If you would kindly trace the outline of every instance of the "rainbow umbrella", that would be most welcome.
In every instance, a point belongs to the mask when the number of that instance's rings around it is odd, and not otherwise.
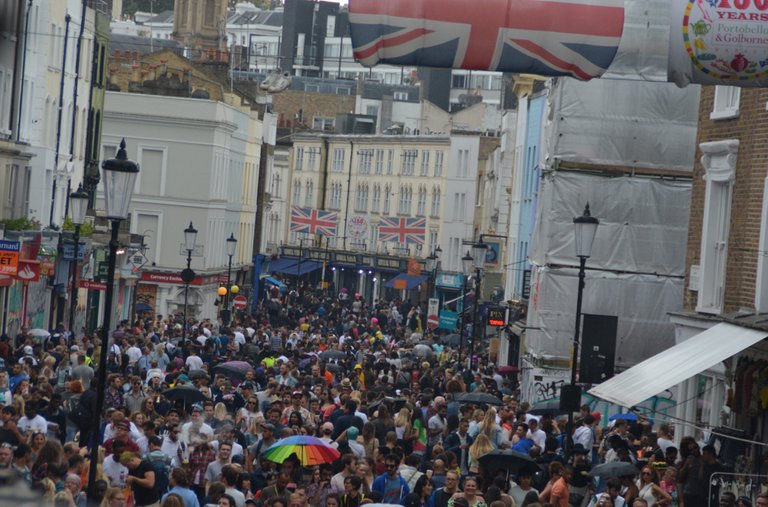
[[[332,462],[340,457],[340,452],[330,446],[323,441],[317,438],[309,436],[298,435],[285,438],[275,443],[265,451],[264,457],[269,460],[278,463],[282,463],[292,455],[295,454],[303,466],[319,465]]]

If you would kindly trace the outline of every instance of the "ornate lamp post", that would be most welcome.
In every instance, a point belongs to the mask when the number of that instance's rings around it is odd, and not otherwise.
[[[107,285],[102,330],[101,353],[99,363],[95,421],[93,421],[91,436],[90,463],[87,496],[90,501],[94,501],[97,466],[99,462],[99,448],[101,433],[101,423],[107,378],[106,374],[112,311],[112,307],[116,262],[116,254],[118,247],[118,235],[120,222],[127,218],[137,176],[139,172],[139,165],[127,158],[125,139],[123,139],[115,158],[102,162],[104,181],[104,193],[107,217],[111,224],[111,236],[109,247]]]
[[[181,273],[181,278],[185,285],[184,300],[183,322],[182,329],[182,346],[185,344],[186,340],[187,314],[188,304],[188,295],[189,285],[194,279],[196,275],[194,271],[191,268],[191,257],[196,245],[196,239],[198,230],[194,228],[192,221],[184,231],[185,250],[187,251],[187,267]]]
[[[481,281],[482,273],[486,257],[488,246],[482,240],[472,245],[472,264],[475,271],[475,298],[473,315],[472,338],[469,349],[469,359],[468,363],[470,372],[472,367],[472,361],[475,344],[478,339],[478,320],[480,304]]]
[[[460,330],[459,337],[460,335],[459,356],[459,364],[462,360],[462,354],[464,343],[465,317],[465,300],[467,293],[467,283],[469,278],[473,272],[473,259],[467,250],[467,253],[462,258],[462,271],[464,275],[462,305],[460,324]]]
[[[578,355],[580,343],[582,300],[584,286],[586,261],[591,255],[594,240],[599,223],[598,219],[591,216],[588,202],[582,215],[573,219],[575,227],[575,244],[576,254],[580,261],[578,279],[575,325],[571,367],[571,381],[570,385],[563,386],[561,394],[561,408],[568,411],[568,422],[566,444],[571,437],[573,428],[573,413],[579,409],[581,398],[581,389],[576,384]]]
[[[227,253],[229,258],[227,276],[227,284],[224,303],[224,310],[222,313],[222,320],[225,326],[228,325],[231,319],[231,312],[229,308],[230,297],[229,295],[232,289],[231,281],[232,259],[236,252],[237,240],[232,232],[230,236],[226,241]]]
[[[76,191],[70,194],[69,208],[72,220],[75,226],[74,241],[75,246],[71,282],[71,291],[69,321],[69,329],[73,341],[76,336],[76,331],[74,325],[74,320],[75,312],[78,301],[78,260],[81,225],[85,222],[86,212],[88,207],[89,199],[88,193],[83,190],[81,184]]]

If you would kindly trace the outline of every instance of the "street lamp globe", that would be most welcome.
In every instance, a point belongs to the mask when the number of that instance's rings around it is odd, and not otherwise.
[[[474,264],[474,260],[472,256],[467,252],[465,256],[462,259],[462,269],[465,276],[471,276],[473,272]]]
[[[234,256],[236,248],[237,243],[237,239],[235,238],[233,233],[231,233],[230,237],[226,240],[227,246],[227,255],[230,257]]]
[[[575,241],[576,255],[581,258],[590,258],[592,249],[599,222],[597,218],[591,216],[589,204],[587,203],[582,215],[573,219],[575,226]]]
[[[196,242],[196,238],[198,231],[194,227],[192,222],[190,222],[189,226],[184,230],[185,248],[189,253],[194,250]]]
[[[83,190],[82,185],[79,185],[77,190],[70,194],[70,201],[69,205],[72,221],[76,226],[83,225],[85,220],[89,197],[88,193]]]
[[[236,285],[232,285],[231,289],[230,287],[230,292],[233,294],[238,294],[239,292],[239,287]]]
[[[101,164],[104,171],[105,199],[107,218],[114,220],[123,220],[127,218],[130,204],[139,170],[139,165],[127,158],[125,139],[123,139],[115,158],[106,160]]]
[[[431,272],[435,269],[437,261],[437,256],[433,253],[426,258],[426,267],[427,271]]]
[[[227,288],[222,286],[223,287],[219,287],[217,291],[218,295],[223,297],[224,296],[227,294]]]
[[[482,240],[481,241],[472,245],[472,256],[475,269],[479,270],[483,269],[486,258],[486,254],[488,247]]]

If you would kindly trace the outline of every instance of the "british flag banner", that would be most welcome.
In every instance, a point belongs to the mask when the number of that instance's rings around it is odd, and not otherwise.
[[[624,26],[624,0],[486,0],[476,3],[465,0],[349,0],[350,26],[354,56],[362,65],[371,66],[380,63],[538,74],[544,76],[566,75],[585,80],[601,76],[616,57]]]
[[[329,211],[293,206],[291,209],[290,232],[299,232],[329,236],[336,236],[338,223],[338,213],[334,211]]]
[[[386,217],[381,217],[379,225],[379,241],[384,242],[395,242],[409,244],[425,244],[426,218]]]

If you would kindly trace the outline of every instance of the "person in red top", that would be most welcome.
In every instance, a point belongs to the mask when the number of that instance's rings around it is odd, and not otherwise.
[[[550,503],[556,507],[569,507],[569,484],[573,474],[573,469],[570,465],[566,465],[560,478],[556,481],[552,487],[550,495]]]
[[[138,453],[139,451],[138,445],[130,437],[130,424],[127,420],[123,420],[115,426],[115,436],[107,440],[104,444],[106,455],[109,455],[113,453],[112,447],[115,441],[118,440],[122,441],[125,445],[125,450],[128,451]]]

